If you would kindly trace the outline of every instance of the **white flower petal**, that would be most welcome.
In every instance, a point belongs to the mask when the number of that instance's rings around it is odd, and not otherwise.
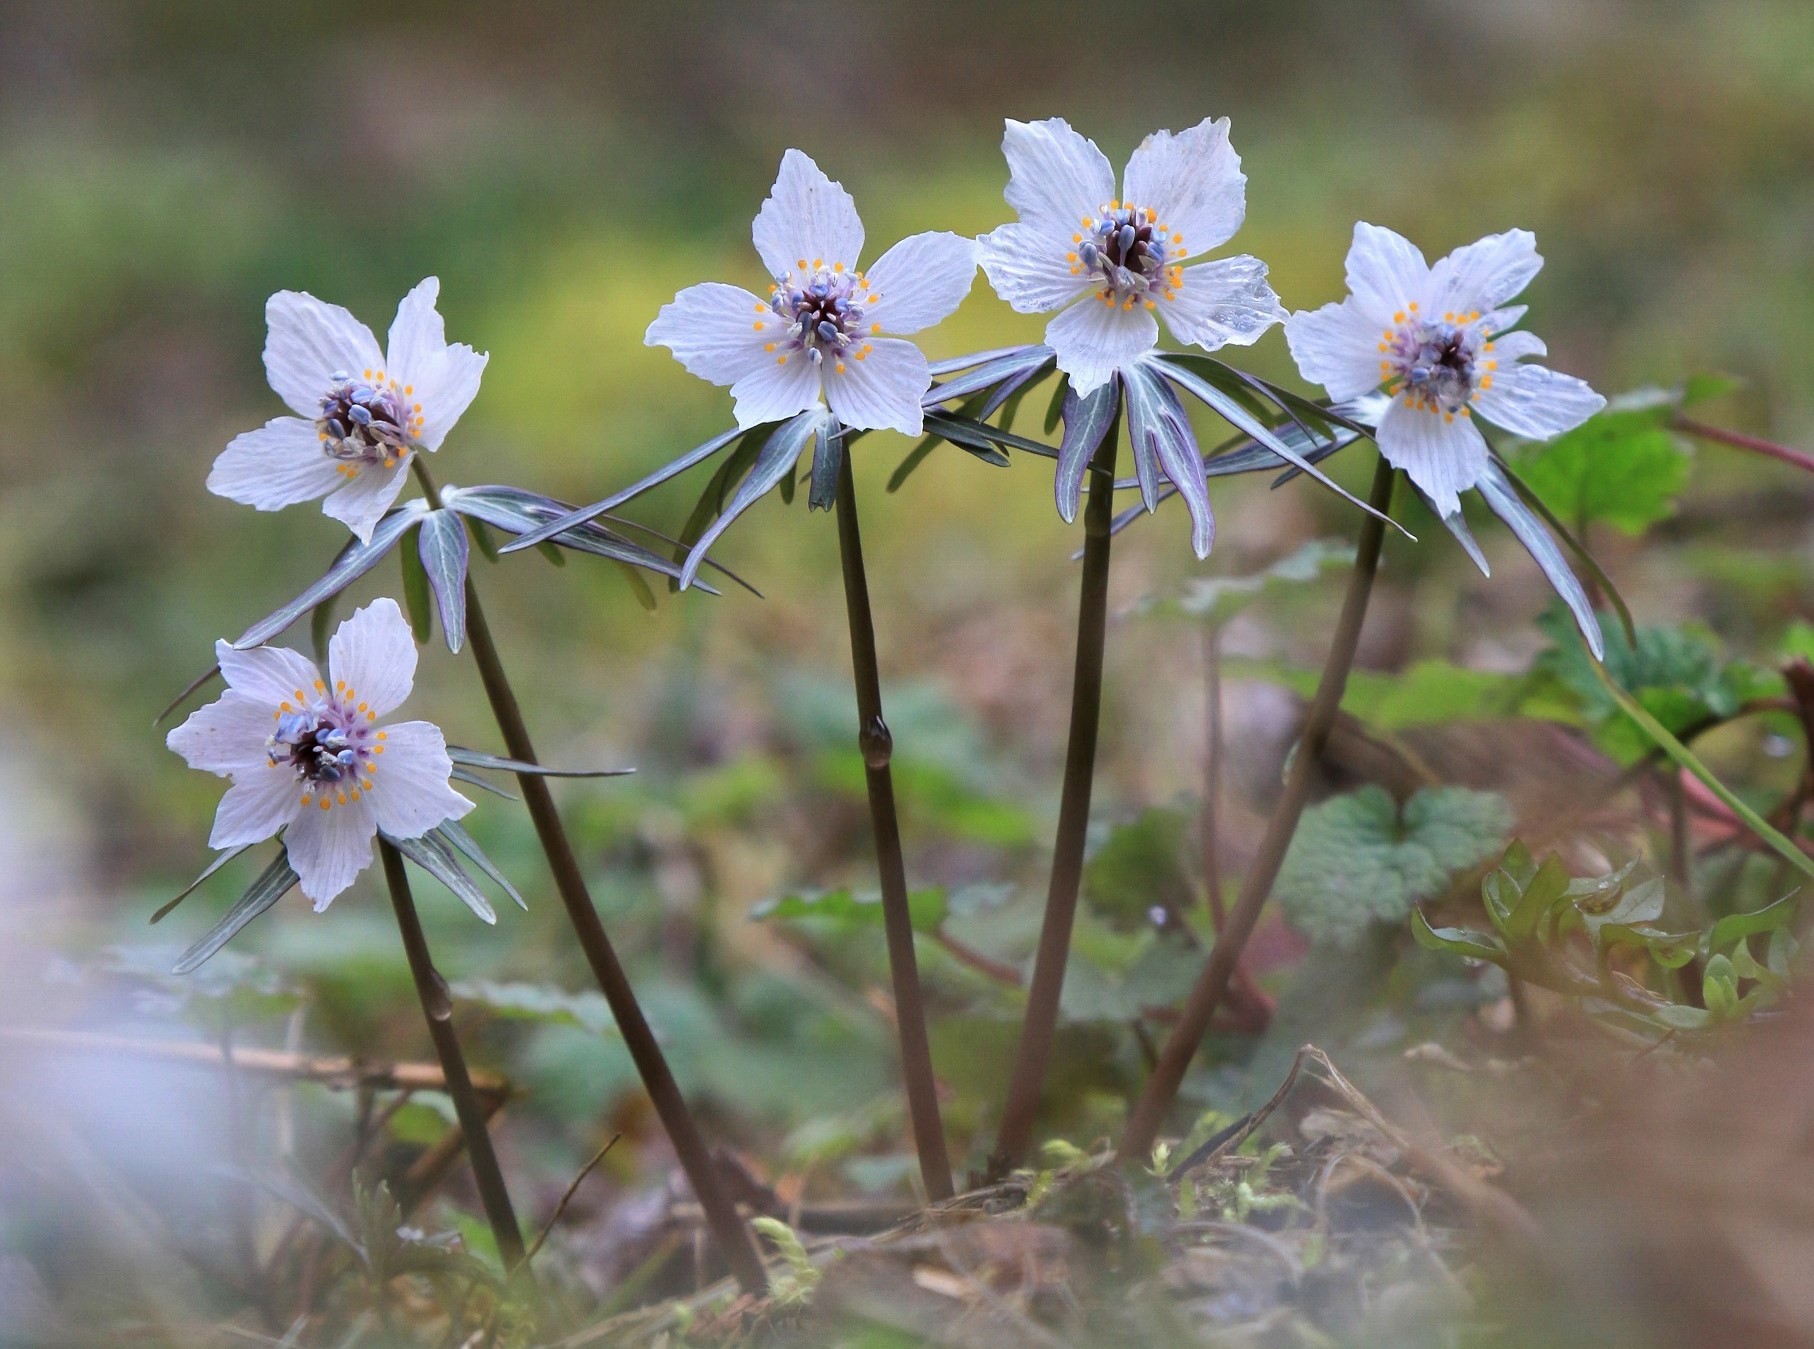
[[[1504,332],[1515,326],[1527,312],[1528,305],[1511,305],[1484,313],[1478,322],[1479,326],[1494,334]]]
[[[1346,281],[1363,314],[1384,328],[1393,322],[1395,313],[1407,311],[1412,302],[1426,302],[1431,288],[1431,272],[1419,248],[1392,230],[1357,221],[1346,263]]]
[[[326,454],[314,423],[295,417],[280,417],[267,422],[264,427],[236,436],[214,462],[206,482],[208,490],[227,499],[268,511],[321,497],[345,484],[336,461]]]
[[[1494,310],[1521,292],[1542,267],[1544,261],[1535,249],[1535,236],[1531,232],[1516,229],[1492,235],[1453,251],[1432,270],[1436,289],[1430,300],[1433,313]]]
[[[259,768],[269,762],[265,745],[275,725],[275,704],[230,687],[219,700],[198,709],[167,735],[166,746],[183,757],[189,767],[222,775]]]
[[[409,383],[437,362],[446,349],[445,324],[436,307],[439,288],[438,278],[430,276],[419,283],[400,302],[387,339],[387,373],[401,383]]]
[[[820,400],[821,384],[820,369],[801,351],[784,358],[768,357],[758,367],[735,382],[731,388],[736,419],[740,428],[746,429],[768,422],[783,420],[817,404]]]
[[[421,408],[422,423],[416,442],[427,451],[436,451],[459,418],[476,398],[490,354],[477,352],[467,344],[451,344],[421,373],[413,375],[405,387],[413,390],[412,401]]]
[[[356,475],[323,502],[323,513],[342,522],[363,542],[369,542],[373,530],[401,490],[408,471],[407,453],[394,467],[359,466]]]
[[[210,848],[223,849],[259,842],[273,836],[292,821],[300,811],[301,789],[294,771],[286,765],[272,765],[267,762],[237,774],[219,805],[209,840]]]
[[[1118,368],[1131,362],[1156,345],[1157,325],[1152,313],[1140,305],[1128,310],[1090,297],[1057,316],[1047,327],[1045,338],[1056,354],[1056,366],[1070,376],[1073,390],[1082,398],[1107,383]]]
[[[1226,344],[1250,345],[1287,315],[1267,281],[1267,265],[1255,257],[1243,255],[1189,266],[1181,271],[1181,284],[1173,292],[1174,298],[1159,300],[1159,308],[1172,332],[1181,341],[1196,344],[1213,351]]]
[[[451,762],[441,730],[429,722],[415,721],[384,726],[383,754],[374,762],[374,785],[367,792],[379,828],[398,838],[416,838],[448,819],[459,819],[473,808],[473,804],[450,787]]]
[[[731,385],[763,366],[774,363],[774,355],[764,351],[765,343],[775,340],[786,330],[779,316],[750,291],[723,283],[706,283],[685,288],[671,303],[664,305],[645,333],[645,345],[668,347],[689,373],[719,385]]]
[[[1441,516],[1448,516],[1459,509],[1459,493],[1475,486],[1487,467],[1488,453],[1484,439],[1470,416],[1455,416],[1452,420],[1444,413],[1413,409],[1403,397],[1393,399],[1377,430],[1377,445],[1389,463],[1404,470]]]
[[[842,374],[830,363],[824,373],[825,395],[833,413],[847,427],[865,429],[893,429],[912,436],[922,431],[921,399],[932,382],[927,362],[915,344],[904,340],[879,338],[865,344],[868,354],[859,361],[853,353],[841,360]]]
[[[1496,425],[1514,433],[1535,439],[1547,439],[1576,427],[1606,405],[1606,400],[1580,379],[1534,364],[1505,364],[1492,374],[1492,386],[1481,389],[1474,404],[1477,413]]]
[[[271,387],[296,414],[311,419],[320,413],[320,399],[330,390],[334,373],[345,373],[359,379],[368,368],[375,374],[383,365],[383,356],[371,331],[342,306],[327,304],[304,292],[280,291],[269,298],[266,308],[268,334],[263,359]]]
[[[868,321],[880,324],[882,331],[897,334],[913,333],[936,324],[954,312],[972,288],[977,264],[977,242],[949,232],[928,232],[907,237],[886,251],[866,273],[866,279],[877,300],[865,308]]]
[[[1144,140],[1130,158],[1125,175],[1124,204],[1156,211],[1165,229],[1168,256],[1181,247],[1187,256],[1199,256],[1229,240],[1238,231],[1245,214],[1245,177],[1240,168],[1240,158],[1229,142],[1227,117],[1206,120],[1175,136],[1169,131],[1157,131]]]
[[[435,451],[476,396],[488,357],[466,344],[446,344],[444,322],[436,307],[439,280],[431,276],[417,285],[400,304],[388,336],[387,375],[405,387],[406,397],[422,409],[423,424],[417,440],[424,449]]]
[[[263,703],[269,713],[278,709],[284,702],[299,703],[298,692],[305,698],[320,678],[317,666],[296,651],[286,648],[262,646],[243,651],[237,650],[224,640],[216,643],[217,662],[228,687]]]
[[[1518,331],[1491,338],[1493,351],[1484,354],[1484,359],[1495,360],[1505,364],[1533,356],[1541,357],[1547,354],[1546,344],[1534,334],[1524,331]]]
[[[809,156],[794,148],[785,152],[775,184],[753,224],[754,245],[771,275],[779,279],[801,271],[842,263],[847,270],[855,270],[864,240],[864,230],[850,194],[838,183],[830,180]]]
[[[1322,385],[1335,400],[1354,398],[1373,390],[1382,381],[1379,346],[1384,329],[1363,311],[1356,297],[1351,296],[1341,302],[1328,304],[1314,311],[1299,311],[1289,316],[1284,324],[1287,343],[1302,376],[1308,381]]]
[[[979,238],[979,261],[997,294],[1019,313],[1040,313],[1062,308],[1082,293],[1094,279],[1074,272],[1066,254],[1075,247],[1070,241],[1072,231],[1061,235],[1036,223],[1010,222]]]
[[[1116,196],[1114,172],[1108,160],[1094,142],[1073,130],[1062,117],[1027,123],[1007,119],[1002,148],[1010,168],[1010,179],[1003,196],[1026,222],[1062,232],[1059,237],[1068,239],[1086,217],[1092,217]]]
[[[312,901],[317,912],[324,910],[372,861],[376,823],[372,800],[369,795],[323,810],[317,803],[299,810],[285,837],[290,863],[299,875],[302,892]]]
[[[349,686],[355,701],[381,717],[402,703],[410,693],[417,664],[417,649],[409,626],[395,600],[383,596],[355,612],[340,624],[329,643],[329,672],[337,691],[342,684]]]

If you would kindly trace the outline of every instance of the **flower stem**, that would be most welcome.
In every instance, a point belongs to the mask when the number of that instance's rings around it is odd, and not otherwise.
[[[1395,481],[1395,469],[1380,457],[1368,501],[1378,514],[1364,518],[1344,603],[1322,675],[1291,762],[1285,788],[1225,923],[1166,1043],[1125,1130],[1120,1149],[1123,1160],[1142,1163],[1149,1156],[1166,1113],[1228,984],[1280,869],[1307,800],[1321,755],[1338,712],[1363,623],[1378,563]]]
[[[1226,919],[1220,871],[1219,819],[1222,769],[1221,664],[1220,654],[1221,626],[1212,621],[1206,626],[1203,636],[1206,706],[1206,743],[1204,765],[1204,800],[1199,822],[1201,859],[1212,920],[1218,932]]]
[[[446,1089],[453,1102],[480,1197],[506,1270],[528,1278],[523,1240],[487,1126],[487,1114],[472,1081],[452,1023],[452,1001],[447,985],[434,965],[414,902],[401,854],[382,837],[378,841],[384,871],[407,959],[443,1075]]]
[[[907,1101],[925,1192],[932,1202],[950,1198],[954,1193],[931,1061],[923,996],[919,979],[906,884],[902,843],[891,776],[892,737],[883,718],[874,627],[865,572],[850,455],[847,446],[841,454],[836,509],[859,724],[858,739],[864,763],[882,894],[882,906]]]
[[[748,1229],[736,1210],[601,922],[545,778],[526,773],[517,775],[522,795],[572,926],[655,1109],[700,1204],[719,1251],[746,1292],[759,1295],[767,1290],[767,1276]],[[492,710],[510,757],[528,763],[537,762],[534,747],[469,574],[466,582],[467,636]],[[439,495],[416,456],[416,473],[432,506],[440,508]]]
[[[1028,1151],[1052,1047],[1081,880],[1100,716],[1113,516],[1113,474],[1118,445],[1118,421],[1112,424],[1096,452],[1084,516],[1084,533],[1070,725],[1054,856],[1045,910],[1023,1022],[995,1150],[988,1163],[990,1176],[1005,1175]]]
[[[1806,471],[1814,472],[1814,455],[1764,439],[1708,425],[1678,415],[1672,422],[1675,429],[1690,436],[1762,454]]]

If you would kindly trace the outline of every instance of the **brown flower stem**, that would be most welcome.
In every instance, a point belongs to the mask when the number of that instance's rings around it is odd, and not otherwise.
[[[767,1290],[767,1275],[748,1229],[725,1190],[700,1133],[600,920],[545,778],[535,774],[518,774],[520,789],[568,917],[654,1107],[701,1206],[717,1246],[745,1292],[759,1295]],[[467,635],[492,710],[509,755],[522,762],[537,763],[534,747],[469,573],[466,583]],[[412,462],[431,506],[440,508],[440,497],[417,455]]]
[[[1003,1175],[1024,1157],[1029,1148],[1054,1037],[1081,880],[1100,716],[1113,516],[1113,474],[1118,445],[1118,421],[1112,424],[1095,454],[1084,518],[1084,533],[1070,725],[1054,856],[1045,910],[1024,1017],[995,1150],[990,1159],[989,1175]]]
[[[1761,454],[1809,472],[1814,472],[1814,455],[1757,437],[1704,424],[1678,415],[1671,423],[1675,429],[1690,436]]]
[[[445,982],[433,963],[411,892],[402,855],[382,836],[378,841],[383,868],[411,973],[445,1080],[445,1088],[454,1105],[481,1200],[506,1270],[527,1277],[524,1243],[487,1126],[487,1112],[473,1084],[452,1023],[452,999]]]
[[[1149,1156],[1166,1113],[1222,997],[1278,874],[1307,800],[1323,750],[1339,709],[1365,616],[1376,571],[1395,482],[1395,469],[1380,457],[1368,501],[1377,513],[1363,519],[1344,603],[1325,666],[1289,770],[1285,788],[1228,917],[1166,1043],[1124,1132],[1119,1152],[1125,1161],[1142,1162]]]
[[[952,1197],[954,1191],[932,1068],[924,1003],[918,972],[905,875],[903,849],[891,775],[892,738],[883,717],[873,619],[867,586],[850,455],[847,448],[841,453],[836,510],[858,714],[858,742],[863,758],[880,879],[883,915],[908,1108],[925,1191],[932,1203]]]

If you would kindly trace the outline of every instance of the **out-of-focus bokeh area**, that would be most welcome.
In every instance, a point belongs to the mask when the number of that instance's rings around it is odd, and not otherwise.
[[[242,859],[151,930],[147,917],[199,869],[220,784],[169,754],[152,718],[230,637],[317,576],[345,535],[311,505],[265,516],[206,493],[207,467],[231,436],[282,412],[260,368],[265,296],[292,287],[347,305],[381,333],[410,285],[438,274],[449,336],[491,353],[480,396],[433,463],[444,483],[509,483],[583,502],[604,495],[725,426],[730,400],[641,339],[659,305],[695,280],[762,281],[748,229],[786,146],[800,146],[854,193],[874,253],[915,230],[985,231],[1006,218],[1000,119],[1065,115],[1120,163],[1145,132],[1227,114],[1248,178],[1248,219],[1233,247],[1263,256],[1288,307],[1337,299],[1352,222],[1389,224],[1436,254],[1511,225],[1534,229],[1547,264],[1526,297],[1555,364],[1612,393],[1719,371],[1742,382],[1696,415],[1790,443],[1814,443],[1814,8],[1795,0],[1172,4],[230,4],[11,3],[0,9],[0,719],[0,1026],[414,1060],[430,1057],[376,869],[320,916],[293,894],[194,980],[160,975],[256,871]],[[613,567],[519,555],[475,572],[543,753],[558,763],[636,765],[636,777],[558,787],[597,898],[706,1127],[789,1199],[912,1198],[878,930],[838,934],[749,916],[763,899],[873,883],[833,521],[767,499],[716,550],[764,594],[666,595],[647,613]],[[855,460],[914,886],[944,886],[951,917],[920,946],[958,1164],[988,1152],[1019,1004],[972,954],[1017,970],[1030,954],[1049,853],[1068,710],[1079,532],[1057,519],[1046,460],[995,470],[944,445],[897,494],[883,488],[910,443],[870,435]],[[236,1226],[287,1212],[217,1170],[272,1156],[325,1189],[370,1100],[319,1085],[277,1090],[139,1056],[35,1048],[0,1042],[0,1319],[170,1327],[236,1309],[262,1277]],[[648,1260],[670,1159],[587,979],[519,804],[487,796],[467,823],[530,901],[488,930],[425,877],[419,892],[474,1062],[514,1086],[496,1134],[525,1222],[539,1226],[582,1163],[616,1130],[626,1137],[574,1202],[545,1257],[605,1298]],[[1302,480],[1272,492],[1263,476],[1217,483],[1217,548],[1199,565],[1176,501],[1118,538],[1096,819],[1104,826],[1162,807],[1194,820],[1206,736],[1200,630],[1132,610],[1196,577],[1245,573],[1318,536],[1352,536],[1357,516]],[[1703,446],[1675,515],[1639,540],[1600,524],[1590,541],[1644,623],[1699,620],[1731,650],[1766,661],[1808,602],[1814,493],[1788,468]],[[1482,578],[1432,518],[1400,510],[1419,543],[1391,539],[1359,663],[1388,672],[1428,658],[1517,673],[1545,648],[1543,580],[1495,521],[1476,524],[1495,574]],[[1114,1133],[1163,1020],[1141,1024],[1146,977],[1177,995],[1177,964],[1112,895],[1082,920],[1046,1131],[1085,1146]],[[1234,1109],[1299,1041],[1359,1039],[1389,1059],[1427,1033],[1406,1009],[1333,1022],[1291,988],[1302,946],[1275,925],[1260,969],[1283,1009],[1261,1045],[1227,1034],[1186,1086],[1191,1109]],[[1293,725],[1295,695],[1232,669],[1225,684],[1224,868],[1236,877],[1255,843]],[[1315,669],[1340,595],[1335,574],[1250,609],[1225,635],[1231,657]],[[432,644],[409,707],[461,743],[501,751],[469,660]],[[1524,761],[1490,740],[1432,749],[1439,774],[1530,802],[1567,758]],[[925,346],[935,356],[1038,339],[1043,320],[1012,314],[983,280]],[[383,1122],[372,1154],[400,1171],[448,1126],[444,1104],[425,1093]],[[459,1169],[412,1220],[487,1241]],[[675,530],[703,484],[696,474],[637,503],[638,519]],[[1233,359],[1298,388],[1281,333]],[[1774,741],[1725,746],[1767,801]],[[1365,447],[1336,458],[1335,475],[1360,491],[1372,464]],[[351,598],[398,591],[389,562]],[[1016,426],[1040,435],[1041,393]]]

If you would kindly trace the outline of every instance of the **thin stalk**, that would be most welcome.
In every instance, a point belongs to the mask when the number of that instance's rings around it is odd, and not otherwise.
[[[1377,513],[1364,518],[1344,603],[1323,672],[1291,764],[1285,787],[1232,909],[1166,1043],[1125,1130],[1119,1151],[1124,1159],[1143,1163],[1149,1155],[1166,1113],[1228,984],[1277,876],[1307,800],[1325,744],[1338,713],[1365,616],[1376,571],[1395,482],[1395,469],[1380,457],[1368,501]]]
[[[1212,622],[1206,628],[1203,637],[1206,698],[1206,735],[1204,799],[1200,820],[1200,846],[1208,899],[1214,926],[1219,932],[1225,920],[1225,909],[1220,871],[1219,819],[1222,767],[1222,740],[1220,626]]]
[[[1113,517],[1113,476],[1118,444],[1118,422],[1112,424],[1095,455],[1084,519],[1084,533],[1070,725],[1054,856],[1045,910],[1023,1022],[994,1154],[990,1157],[989,1174],[1002,1176],[1028,1152],[1052,1047],[1080,886],[1100,717]]]
[[[445,1080],[445,1089],[453,1101],[480,1196],[506,1270],[528,1278],[523,1240],[487,1126],[487,1112],[473,1084],[451,1020],[453,1005],[447,985],[434,965],[414,902],[401,854],[382,837],[378,842],[385,876],[411,973]]]
[[[892,737],[883,717],[873,619],[868,592],[850,454],[846,446],[840,456],[836,509],[858,715],[858,742],[863,758],[880,879],[883,915],[907,1103],[927,1199],[936,1202],[952,1197],[954,1190],[932,1068],[923,996],[918,973],[905,876],[903,848],[891,776]]]
[[[1761,438],[1704,424],[1678,415],[1672,423],[1675,429],[1694,437],[1765,455],[1805,471],[1814,472],[1814,455]]]
[[[568,917],[654,1107],[699,1202],[717,1246],[745,1292],[759,1295],[767,1290],[768,1278],[748,1229],[731,1200],[603,926],[545,779],[528,773],[518,775],[520,789]],[[509,756],[526,763],[537,762],[535,750],[469,573],[466,584],[468,642]],[[440,497],[418,456],[412,461],[430,506],[440,508]]]

